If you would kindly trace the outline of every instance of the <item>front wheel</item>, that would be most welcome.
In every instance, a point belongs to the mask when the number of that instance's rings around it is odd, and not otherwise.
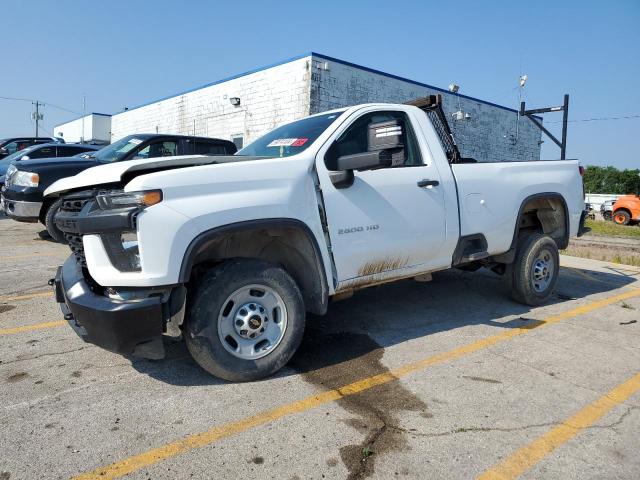
[[[65,243],[64,233],[56,226],[55,221],[55,216],[59,209],[64,199],[60,198],[50,205],[44,217],[44,223],[47,231],[54,241],[61,243]]]
[[[557,282],[559,270],[559,255],[557,245],[551,237],[537,233],[522,238],[519,242],[515,259],[513,264],[509,266],[506,273],[509,277],[512,298],[521,303],[531,306],[537,306],[546,301],[552,292]]]
[[[613,220],[616,224],[621,225],[627,225],[630,223],[631,217],[629,213],[623,210],[620,210],[613,213]]]
[[[185,324],[185,341],[192,356],[203,369],[217,377],[230,381],[252,381],[271,375],[284,366],[291,358],[299,346],[304,332],[305,310],[301,294],[295,282],[284,269],[276,265],[258,260],[239,259],[227,261],[215,267],[201,279],[190,308],[189,316]]]

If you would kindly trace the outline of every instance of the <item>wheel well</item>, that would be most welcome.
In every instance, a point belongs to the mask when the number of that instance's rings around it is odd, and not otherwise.
[[[317,244],[309,232],[297,225],[279,221],[277,224],[252,225],[218,229],[202,234],[192,242],[183,261],[181,272],[181,281],[195,283],[198,277],[215,265],[225,260],[233,258],[254,258],[281,265],[293,278],[300,288],[307,310],[315,314],[325,314],[328,301],[328,291],[322,259]]]
[[[514,240],[513,248],[519,236],[526,232],[534,231],[542,233],[549,236],[554,239],[559,249],[564,249],[568,246],[569,236],[569,222],[566,204],[563,198],[557,194],[550,194],[531,197],[524,202],[520,209]]]
[[[39,215],[39,221],[42,223],[46,222],[45,221],[46,214],[48,210],[51,205],[58,198],[46,197],[45,196]]]

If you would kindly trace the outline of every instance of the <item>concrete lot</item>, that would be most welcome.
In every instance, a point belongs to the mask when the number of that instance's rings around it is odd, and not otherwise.
[[[272,478],[283,479],[330,478],[498,478],[640,478],[640,269],[566,257],[553,301],[533,310],[510,301],[499,279],[490,273],[442,272],[430,283],[405,282],[364,290],[348,300],[333,304],[327,317],[309,319],[303,347],[294,361],[274,378],[247,384],[228,384],[205,374],[190,358],[183,343],[171,344],[167,360],[159,361],[128,359],[83,343],[63,321],[46,284],[69,249],[40,238],[41,225],[22,225],[0,216],[0,383],[0,479],[67,478],[83,474],[82,478]]]

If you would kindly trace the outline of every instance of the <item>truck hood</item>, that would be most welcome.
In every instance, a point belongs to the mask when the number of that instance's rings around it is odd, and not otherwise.
[[[14,162],[14,164],[19,171],[28,171],[37,173],[39,169],[50,167],[63,167],[67,165],[75,169],[96,165],[95,160],[78,158],[76,157],[57,157],[52,158],[47,158],[28,160],[22,160]]]
[[[100,185],[117,183],[123,181],[127,184],[130,179],[142,174],[171,169],[192,167],[201,165],[262,160],[271,157],[227,156],[207,156],[198,155],[194,156],[164,157],[150,160],[146,159],[132,160],[102,165],[87,169],[73,176],[58,180],[45,190],[44,195],[58,194],[73,190]]]

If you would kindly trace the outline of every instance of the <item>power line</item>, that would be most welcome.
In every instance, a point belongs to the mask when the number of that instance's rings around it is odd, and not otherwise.
[[[0,96],[0,99],[11,100],[18,101],[22,101],[31,102],[36,101],[32,99],[18,98],[12,97],[8,97]]]
[[[569,123],[576,122],[584,122],[599,121],[618,120],[629,119],[640,118],[640,114],[634,114],[625,116],[605,117],[597,117],[584,119],[568,120]],[[561,121],[548,121],[547,124],[554,123],[561,123]]]
[[[78,115],[81,115],[81,113],[77,111],[72,110],[49,102],[39,102],[42,104],[65,111],[71,113]],[[0,96],[0,99],[18,101],[32,102],[37,102],[38,100],[22,98]]]

